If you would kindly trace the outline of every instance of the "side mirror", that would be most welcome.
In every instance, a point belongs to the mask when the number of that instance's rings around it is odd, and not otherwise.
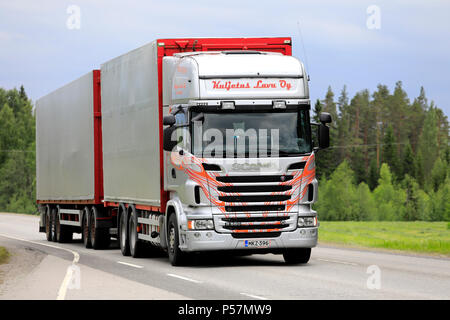
[[[319,117],[320,122],[323,124],[330,123],[332,122],[332,118],[330,114],[325,112],[322,112]]]
[[[172,140],[172,135],[174,131],[178,128],[172,124],[170,127],[164,129],[163,134],[163,149],[166,151],[173,151],[173,150],[178,143],[176,140]]]
[[[322,123],[319,125],[318,132],[319,148],[322,149],[328,148],[330,143],[329,128],[324,124]]]
[[[163,125],[166,126],[173,126],[176,122],[175,116],[173,115],[166,115],[168,116],[164,116],[163,121]]]

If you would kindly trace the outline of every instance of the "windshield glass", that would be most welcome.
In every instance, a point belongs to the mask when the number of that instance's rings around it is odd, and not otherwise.
[[[193,132],[193,154],[204,157],[257,157],[296,156],[311,152],[311,139],[309,117],[309,110],[288,110],[278,111],[242,112],[237,111],[227,112],[192,112],[191,117],[194,121]]]

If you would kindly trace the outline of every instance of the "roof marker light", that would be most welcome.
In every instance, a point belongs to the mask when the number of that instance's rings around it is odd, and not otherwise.
[[[284,101],[273,101],[273,108],[276,109],[286,109],[286,102]]]
[[[223,101],[222,104],[222,108],[220,109],[225,110],[233,110],[235,109],[235,105],[233,101]]]

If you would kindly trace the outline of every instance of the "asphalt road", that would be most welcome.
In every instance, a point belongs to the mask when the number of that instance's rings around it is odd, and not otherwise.
[[[199,256],[189,267],[172,267],[165,256],[135,259],[122,256],[115,243],[110,249],[96,251],[84,248],[79,237],[73,243],[63,244],[46,241],[44,233],[38,233],[38,218],[34,216],[7,214],[0,214],[0,245],[15,251],[33,252],[37,264],[23,274],[12,277],[6,274],[0,295],[0,299],[254,299],[262,300],[269,299],[450,299],[450,259],[322,246],[313,249],[310,262],[306,265],[286,266],[281,255],[257,255],[242,257]],[[11,263],[21,264],[20,254],[16,255]]]

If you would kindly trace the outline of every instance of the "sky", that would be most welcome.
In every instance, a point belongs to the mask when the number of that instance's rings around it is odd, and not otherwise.
[[[57,0],[0,0],[0,87],[9,89],[23,85],[30,98],[34,101],[40,97],[94,69],[99,68],[102,63],[158,38],[211,37],[290,36],[293,41],[293,55],[304,62],[310,77],[310,92],[312,101],[323,98],[329,85],[337,97],[345,84],[351,96],[363,89],[374,91],[379,83],[387,85],[392,92],[396,82],[401,81],[411,101],[419,95],[421,85],[425,88],[427,98],[450,115],[450,1],[430,0],[426,1],[412,0],[383,1],[345,0],[341,1],[325,0],[306,1],[282,0],[237,1],[231,0],[213,1],[93,0],[73,1]]]

